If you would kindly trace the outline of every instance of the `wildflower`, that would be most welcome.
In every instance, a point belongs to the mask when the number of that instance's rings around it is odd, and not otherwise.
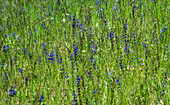
[[[46,47],[46,43],[42,43],[44,47],[45,45]]]
[[[62,59],[60,55],[59,61],[60,65],[62,63]]]
[[[120,81],[119,80],[120,78],[119,76],[117,80],[116,78],[116,84],[121,85],[123,84],[118,82]]]
[[[88,76],[90,73],[90,71],[87,71]]]
[[[49,60],[56,61],[54,60],[54,56],[55,56],[53,52],[55,51],[53,51],[49,54],[51,55],[47,55],[51,57],[46,59]]]
[[[127,49],[127,47],[124,47],[125,52]]]
[[[119,82],[119,80],[117,78],[116,81],[117,85]]]
[[[94,93],[97,93],[96,89],[95,91],[94,89]]]
[[[164,28],[164,33],[167,29],[168,28]]]
[[[3,46],[3,50],[5,54],[6,52],[8,49],[6,49],[10,47],[7,45],[8,46]]]
[[[53,20],[53,17],[51,17],[50,20]]]
[[[46,43],[42,43],[43,47],[44,54],[46,54],[46,50],[47,52],[46,47]]]
[[[142,17],[143,16],[141,12],[140,17]]]
[[[37,100],[40,102],[42,102],[42,99]]]
[[[4,33],[4,37],[7,37],[7,35],[8,34]]]
[[[74,99],[71,101],[77,103],[77,98],[76,100],[77,97],[75,96],[77,96],[74,91],[73,96],[74,94]]]
[[[41,95],[41,98],[37,100],[40,102],[42,102],[42,99],[44,99],[44,95]]]
[[[78,75],[76,81],[77,83],[78,81],[77,86],[78,88],[80,85],[80,81],[81,79]]]
[[[26,77],[26,81],[28,81],[28,77]]]
[[[143,41],[142,44],[145,48],[146,46],[144,42]]]
[[[44,99],[44,95],[41,95],[41,99]]]
[[[16,90],[12,88],[14,87],[12,86],[11,85],[11,91],[10,89],[9,94],[12,98],[16,93]]]
[[[23,73],[22,72],[21,70],[23,69],[19,68],[19,72]]]
[[[63,20],[64,24],[66,21],[64,18]]]
[[[28,77],[26,77],[25,81],[27,81],[23,83],[27,85],[28,85]]]
[[[84,50],[81,52],[85,53],[87,51]]]
[[[160,100],[160,103],[163,105],[164,104],[162,100]]]

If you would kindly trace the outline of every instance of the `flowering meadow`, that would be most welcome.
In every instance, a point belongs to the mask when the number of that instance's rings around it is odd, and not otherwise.
[[[170,69],[170,23],[170,4],[169,0],[34,0],[1,0],[0,3],[0,101],[0,105],[170,105],[170,79],[169,75]]]

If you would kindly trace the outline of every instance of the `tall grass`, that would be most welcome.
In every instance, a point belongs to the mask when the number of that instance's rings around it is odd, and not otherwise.
[[[162,104],[169,105],[170,103],[169,70],[170,66],[169,57],[169,45],[170,41],[169,24],[169,11],[168,13],[170,3],[166,0],[148,0],[144,1],[136,0],[132,1],[128,0],[123,1],[121,0],[114,1],[100,0],[82,0],[78,1],[74,0],[55,0],[53,1],[49,0],[43,1],[39,0],[35,1],[29,0],[23,0],[19,1],[0,1],[0,72],[1,76],[0,81],[0,104],[43,104],[47,105],[64,104],[72,105],[81,104],[85,105],[92,104],[104,105],[115,104]]]

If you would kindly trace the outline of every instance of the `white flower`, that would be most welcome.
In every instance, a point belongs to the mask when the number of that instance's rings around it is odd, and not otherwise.
[[[65,18],[64,20],[63,18],[63,22],[66,22]]]
[[[96,23],[96,27],[98,27],[98,23]]]
[[[161,99],[160,102],[161,104],[165,104],[164,103]]]
[[[51,17],[50,20],[53,20],[53,17]]]
[[[85,53],[87,51],[84,50],[81,52]]]

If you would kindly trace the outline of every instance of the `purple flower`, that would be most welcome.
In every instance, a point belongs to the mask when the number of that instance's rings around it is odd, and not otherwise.
[[[11,91],[10,89],[9,94],[12,98],[16,93],[16,90],[12,88],[14,87],[12,86],[11,85]]]
[[[44,95],[41,95],[41,99],[44,99]]]
[[[22,72],[22,70],[23,69],[19,68],[19,72]]]
[[[72,24],[73,29],[75,26],[75,24]]]
[[[42,102],[42,99],[37,100],[40,102]]]
[[[127,47],[124,47],[125,52],[127,49]]]
[[[28,83],[29,82],[24,82],[24,85],[25,83],[27,87]]]
[[[164,33],[167,29],[168,28],[164,28]]]
[[[44,47],[45,45],[46,47],[46,43],[42,43]]]
[[[90,71],[87,71],[88,76],[90,73]]]
[[[8,34],[4,33],[4,37],[7,37],[7,35]]]
[[[28,81],[28,77],[26,77],[25,81]]]
[[[141,12],[140,17],[142,17],[143,16]]]
[[[116,81],[117,85],[119,82],[119,80],[117,78]]]
[[[162,29],[159,31],[162,32],[164,30]]]

